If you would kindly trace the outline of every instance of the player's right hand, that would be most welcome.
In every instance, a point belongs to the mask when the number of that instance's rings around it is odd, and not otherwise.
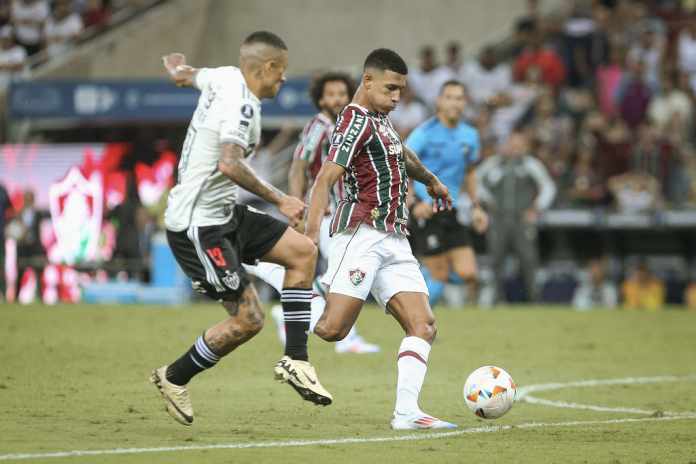
[[[302,220],[304,215],[304,211],[306,207],[305,203],[297,198],[289,195],[284,195],[279,202],[277,206],[281,213],[288,218],[291,226],[296,227]]]
[[[178,86],[185,86],[189,85],[191,76],[193,74],[194,68],[186,64],[186,58],[184,54],[180,53],[171,53],[162,57],[164,67],[167,71],[174,82]]]
[[[433,200],[432,207],[433,212],[448,210],[452,210],[452,200],[447,187],[437,178],[435,178],[431,183],[427,185],[427,189],[428,193]]]

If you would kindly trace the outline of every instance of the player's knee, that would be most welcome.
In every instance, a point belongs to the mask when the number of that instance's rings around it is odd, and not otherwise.
[[[328,324],[325,320],[320,320],[316,325],[314,330],[315,334],[321,338],[326,341],[333,342],[343,340],[347,335],[350,329],[351,328],[346,328],[339,325],[332,324]]]

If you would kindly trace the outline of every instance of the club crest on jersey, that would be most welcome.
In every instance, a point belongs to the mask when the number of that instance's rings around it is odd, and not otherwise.
[[[240,279],[238,273],[234,272],[226,271],[226,275],[222,279],[223,283],[231,290],[238,290],[240,283]]]
[[[358,268],[355,269],[351,270],[350,269],[349,274],[350,280],[353,285],[357,287],[358,286],[362,283],[365,277],[366,273]]]
[[[241,113],[245,118],[249,119],[253,117],[254,113],[253,107],[249,104],[243,104],[241,108]]]
[[[343,141],[344,137],[342,133],[338,132],[337,132],[333,134],[331,141],[331,145],[334,146],[340,146]]]

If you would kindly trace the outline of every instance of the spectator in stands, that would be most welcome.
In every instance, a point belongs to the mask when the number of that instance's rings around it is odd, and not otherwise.
[[[661,203],[660,187],[658,181],[653,177],[647,174],[639,172],[630,172],[610,178],[608,182],[609,189],[613,196],[617,210],[622,213],[627,214],[636,214],[654,211]]]
[[[624,302],[623,307],[626,309],[643,309],[653,311],[663,309],[665,301],[665,288],[664,283],[653,274],[649,269],[645,261],[640,261],[630,276],[624,282],[622,286],[622,291]]]
[[[691,83],[691,88],[696,92],[696,19],[692,19],[688,23],[686,27],[682,30],[678,38],[677,51],[677,56],[678,66],[680,70],[688,75]]]
[[[678,135],[681,141],[687,140],[689,133],[692,128],[693,102],[688,93],[679,87],[680,73],[675,70],[663,77],[661,81],[661,92],[652,99],[648,108],[648,116],[650,121],[660,133],[668,137],[672,135]]]
[[[450,70],[437,66],[434,47],[430,46],[426,46],[422,48],[420,55],[420,65],[418,69],[409,72],[408,78],[408,82],[414,93],[421,101],[427,105],[430,110],[434,110],[435,102],[442,84],[448,80],[450,75]]]
[[[405,140],[412,130],[430,116],[427,107],[422,103],[416,99],[409,85],[402,92],[399,103],[394,111],[390,113],[391,120],[400,136]]]
[[[617,103],[615,97],[618,89],[623,79],[624,72],[624,51],[617,47],[611,49],[608,62],[599,66],[596,73],[596,92],[599,108],[604,115],[608,117],[612,117],[619,114]]]
[[[111,16],[111,9],[105,4],[104,0],[88,0],[86,4],[85,8],[82,12],[82,17],[85,28],[89,28],[93,27],[99,29],[105,28],[109,23]]]
[[[575,3],[571,15],[566,20],[563,26],[563,52],[568,73],[567,81],[569,86],[576,87],[590,86],[593,82],[595,71],[599,64],[606,61],[609,50],[609,41],[603,26],[606,22],[607,8],[597,4],[592,11],[582,8],[581,3]]]
[[[479,52],[478,59],[468,61],[463,65],[460,76],[461,81],[466,85],[473,108],[478,111],[484,106],[489,105],[494,108],[510,104],[510,98],[508,94],[512,84],[510,67],[504,63],[499,63],[493,46],[486,46]]]
[[[627,58],[629,64],[638,62],[643,63],[645,80],[651,83],[651,85],[658,86],[661,75],[661,66],[663,55],[664,42],[658,39],[657,33],[647,25],[640,35],[640,40],[632,45],[628,51]]]
[[[71,7],[71,0],[56,0],[53,9],[53,13],[48,19],[45,26],[45,37],[49,56],[53,57],[65,53],[83,30],[83,24],[80,15]]]
[[[646,74],[645,65],[643,61],[628,61],[627,69],[617,90],[616,99],[620,114],[623,119],[631,129],[635,129],[645,120],[649,103],[652,97],[657,91],[656,83],[648,80]]]
[[[25,68],[26,64],[27,54],[23,47],[15,42],[12,27],[8,25],[0,28],[0,89],[5,88],[13,78],[22,72]]]
[[[599,175],[594,167],[594,153],[592,145],[582,144],[578,150],[575,162],[567,181],[566,197],[569,203],[569,206],[579,208],[595,207],[601,205],[606,195],[606,191],[603,180]]]
[[[12,21],[16,29],[16,36],[18,43],[22,45],[30,56],[41,50],[43,43],[43,38],[42,34],[44,25],[50,14],[49,2],[46,0],[14,0],[12,4]]]
[[[537,223],[540,213],[547,209],[553,201],[556,191],[555,185],[541,162],[529,154],[529,141],[522,131],[515,131],[510,136],[499,154],[493,155],[481,164],[477,171],[479,183],[479,197],[489,211],[491,223],[486,236],[496,283],[496,297],[499,301],[504,298],[503,289],[505,259],[510,248],[519,259],[528,299],[534,301],[536,297],[535,279],[538,262]]]
[[[0,185],[0,303],[4,300],[6,290],[5,273],[5,220],[12,208],[9,196],[7,191],[1,183]]]
[[[527,75],[529,70],[533,68],[538,68],[540,73],[542,82],[556,89],[564,82],[566,72],[565,67],[560,57],[552,47],[545,43],[541,34],[537,34],[533,39],[528,47],[525,48],[515,62],[513,68],[513,73],[515,80],[520,81],[524,80]]]
[[[455,41],[450,41],[445,48],[445,63],[440,66],[443,75],[448,75],[448,79],[456,79],[459,75],[461,71],[462,65],[461,52],[459,43]]]
[[[8,25],[10,26],[12,25],[11,4],[8,0],[0,1],[0,28]]]
[[[580,284],[576,289],[573,298],[573,305],[575,309],[583,311],[595,308],[604,308],[611,309],[615,308],[618,302],[618,292],[616,287],[606,276],[605,261],[600,258],[594,258],[588,263],[586,275],[581,278]]]
[[[530,135],[536,143],[548,148],[551,152],[553,157],[557,159],[565,158],[563,152],[569,153],[572,149],[572,143],[573,139],[572,134],[573,126],[572,122],[568,116],[558,111],[555,99],[552,93],[547,91],[540,96],[535,103],[531,121],[528,125]]]

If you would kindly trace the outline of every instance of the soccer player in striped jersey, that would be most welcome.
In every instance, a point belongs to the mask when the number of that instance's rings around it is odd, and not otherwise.
[[[376,49],[365,60],[361,84],[352,102],[342,111],[333,134],[328,159],[320,170],[311,193],[305,232],[314,242],[318,242],[321,224],[333,185],[343,177],[345,193],[332,219],[329,265],[323,280],[328,287],[327,306],[314,331],[326,341],[337,341],[345,337],[355,322],[369,293],[399,322],[406,335],[400,346],[397,362],[398,372],[396,402],[391,427],[398,430],[413,429],[454,428],[455,425],[424,413],[419,406],[419,395],[425,376],[432,342],[436,333],[435,319],[428,303],[428,289],[408,241],[406,196],[409,176],[424,184],[436,210],[450,209],[452,203],[446,186],[421,163],[416,155],[403,145],[387,114],[395,108],[406,85],[407,67],[402,58],[392,50]]]
[[[184,55],[175,53],[163,57],[164,66],[176,85],[196,87],[201,93],[184,142],[178,168],[178,182],[169,194],[165,216],[168,242],[179,265],[191,279],[194,289],[221,303],[228,313],[228,318],[209,328],[178,359],[153,371],[150,379],[162,395],[168,412],[179,423],[190,426],[193,421],[193,410],[187,386],[193,377],[214,366],[225,356],[256,335],[263,327],[264,315],[258,296],[241,264],[261,259],[283,265],[286,269],[282,292],[282,301],[287,331],[285,354],[274,368],[276,379],[288,383],[306,400],[325,405],[332,403],[331,395],[319,383],[314,369],[308,361],[307,347],[313,279],[317,250],[310,240],[280,221],[246,206],[236,204],[238,186],[243,187],[276,206],[293,223],[297,223],[305,209],[304,201],[285,194],[258,177],[245,161],[259,141],[261,129],[261,99],[275,97],[285,79],[288,57],[287,46],[276,34],[259,30],[247,37],[240,47],[240,67],[198,68],[187,66]]]
[[[319,76],[312,84],[309,95],[319,112],[305,126],[300,137],[300,141],[295,150],[289,174],[289,194],[304,201],[329,151],[329,140],[337,118],[341,111],[352,99],[354,92],[354,83],[348,75],[341,73],[329,72]],[[272,285],[279,293],[282,291],[285,269],[277,264],[261,262],[254,266],[245,266],[246,271]],[[347,336],[335,345],[336,353],[374,353],[379,351],[379,346],[366,342],[353,327]],[[322,221],[319,252],[328,259],[329,229],[331,217],[339,200],[342,196],[342,183],[337,181],[332,190],[332,196],[327,213]],[[314,286],[316,292],[312,299],[311,309],[310,332],[323,312],[326,303],[320,277],[316,277]],[[278,335],[282,343],[285,343],[285,326],[281,306],[273,306],[271,313],[278,327]]]

